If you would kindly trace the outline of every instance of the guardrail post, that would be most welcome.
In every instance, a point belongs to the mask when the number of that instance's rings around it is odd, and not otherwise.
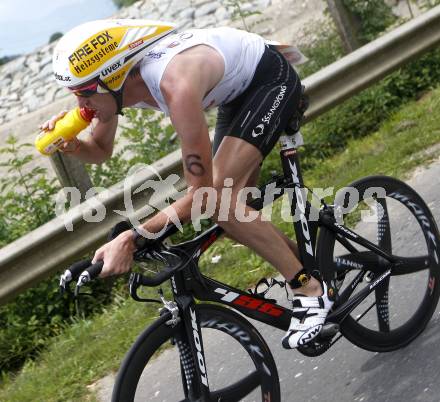
[[[50,159],[51,164],[60,182],[62,187],[76,187],[80,192],[83,200],[86,193],[93,185],[83,162],[77,159],[61,153],[62,152],[55,152]]]

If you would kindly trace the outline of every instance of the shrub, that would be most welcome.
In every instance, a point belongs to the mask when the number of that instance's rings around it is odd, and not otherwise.
[[[55,217],[53,196],[61,189],[55,179],[48,179],[47,170],[41,166],[31,167],[34,157],[27,151],[34,146],[30,144],[19,144],[16,138],[12,136],[7,139],[6,146],[0,149],[0,154],[5,155],[5,161],[0,164],[8,173],[0,176],[0,202],[2,206],[0,213],[0,247],[5,245],[33,230]],[[74,308],[69,301],[60,297],[57,278],[53,277],[40,283],[36,286],[22,293],[11,302],[0,307],[0,372],[12,370],[19,368],[26,358],[33,358],[45,344],[47,337],[57,335],[74,312]],[[100,310],[103,304],[110,302],[110,288],[108,283],[101,282],[93,284],[95,298],[93,303],[81,304],[81,313],[87,316]]]
[[[323,159],[335,153],[343,151],[349,139],[363,137],[377,130],[381,123],[392,113],[403,104],[420,96],[424,92],[436,87],[440,84],[440,49],[434,49],[399,69],[376,84],[353,97],[301,128],[306,142],[302,155],[303,166],[307,169],[313,166]],[[300,76],[304,78],[338,59],[343,55],[338,35],[330,25],[322,24],[315,37],[312,31],[306,34],[317,38],[301,49],[310,61],[299,67]],[[261,181],[267,181],[271,176],[271,172],[280,170],[278,151],[273,151],[266,160],[262,170]]]
[[[120,8],[129,6],[133,4],[139,0],[113,0],[113,1],[117,8]]]
[[[94,185],[95,186],[107,187],[123,179],[131,166],[138,164],[150,164],[167,155],[179,147],[177,140],[174,136],[174,128],[168,123],[163,115],[151,110],[135,109],[126,109],[124,113],[128,121],[128,126],[122,126],[122,130],[120,134],[122,141],[126,140],[127,144],[107,161],[100,165],[91,165],[87,167]]]
[[[52,198],[59,190],[54,179],[48,180],[46,169],[39,166],[31,168],[29,167],[34,157],[25,150],[32,148],[32,144],[19,144],[17,138],[10,136],[6,142],[6,146],[0,149],[0,154],[5,155],[6,160],[0,164],[7,172],[0,177],[0,200],[2,204],[2,209],[0,215],[0,247],[16,239],[31,230],[35,229],[54,217]]]
[[[306,29],[303,35],[307,40],[307,44],[301,47],[301,50],[309,60],[304,64],[297,67],[297,69],[301,77],[306,77],[318,71],[342,57],[344,55],[344,51],[341,42],[337,33],[333,27],[328,21],[320,21],[320,24]]]
[[[46,339],[59,333],[76,312],[87,317],[98,312],[112,300],[112,281],[97,281],[92,283],[93,303],[81,303],[78,312],[69,300],[59,296],[57,275],[22,293],[10,303],[0,307],[0,372],[18,369],[26,359],[35,357],[46,344]],[[10,137],[7,141],[7,146],[0,149],[0,153],[6,155],[6,160],[0,166],[6,168],[7,175],[0,176],[0,201],[2,205],[0,212],[0,248],[55,217],[53,198],[60,188],[55,179],[49,179],[45,168],[38,166],[32,168],[33,156],[26,151],[32,148],[32,144],[19,144],[15,137]],[[129,125],[122,130],[122,138],[130,142],[112,158],[102,165],[94,165],[89,168],[95,186],[109,186],[123,179],[130,166],[139,163],[150,164],[177,148],[177,144],[171,140],[174,132],[173,128],[167,124],[162,116],[151,111],[139,110],[126,110]],[[125,287],[126,279],[120,279],[120,285]]]
[[[419,0],[419,4],[422,8],[427,9],[433,8],[434,7],[438,5],[440,5],[440,0]]]
[[[425,91],[432,89],[440,84],[440,50],[436,49],[403,67],[373,86],[328,112],[323,116],[306,125],[303,130],[306,144],[304,155],[306,165],[310,166],[315,164],[320,160],[344,149],[349,139],[362,137],[378,129],[381,123],[394,111],[399,107],[410,100],[415,99]]]
[[[49,40],[49,44],[59,39],[63,36],[63,33],[59,32],[55,32],[57,33],[53,33],[50,37]]]

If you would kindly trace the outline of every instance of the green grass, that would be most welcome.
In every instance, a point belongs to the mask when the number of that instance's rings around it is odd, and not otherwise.
[[[20,373],[13,377],[4,378],[0,391],[0,401],[93,401],[97,398],[88,386],[112,371],[116,371],[124,354],[144,327],[158,315],[156,306],[147,306],[119,297],[114,305],[92,320],[79,320],[65,330],[62,335],[49,341],[49,346],[35,362],[28,362]],[[427,148],[440,142],[440,120],[437,116],[440,104],[440,89],[436,89],[419,101],[407,105],[389,119],[379,131],[363,139],[351,141],[344,152],[322,162],[313,170],[304,172],[306,183],[311,187],[341,187],[362,176],[373,174],[384,174],[404,178],[417,166],[428,163],[439,155],[440,151],[426,152]],[[205,254],[202,264],[205,273],[229,284],[245,288],[264,276],[275,273],[271,266],[242,246],[238,246],[229,240],[224,240],[213,245]],[[274,220],[282,229],[291,234],[291,225],[279,219],[280,203],[275,206]],[[210,263],[212,257],[220,254],[221,258],[217,264]]]
[[[400,178],[405,178],[408,172],[421,164],[429,162],[438,156],[439,152],[424,152],[430,147],[440,142],[440,122],[436,113],[440,105],[440,89],[436,89],[417,102],[412,102],[398,111],[383,125],[379,131],[361,140],[354,140],[349,143],[345,151],[323,162],[310,172],[305,172],[305,176],[308,183],[313,186],[330,186],[340,187],[355,179],[366,175],[383,174],[394,176]]]

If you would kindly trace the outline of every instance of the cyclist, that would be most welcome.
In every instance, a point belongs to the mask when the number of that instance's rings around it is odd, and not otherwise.
[[[168,221],[169,209],[173,209],[181,221],[189,220],[194,193],[200,187],[213,187],[220,194],[227,178],[232,185],[231,205],[240,204],[239,191],[245,187],[254,186],[263,160],[274,146],[299,102],[301,85],[297,74],[284,57],[272,46],[266,44],[260,36],[231,28],[193,29],[177,33],[174,25],[146,20],[102,20],[85,23],[75,28],[62,37],[54,50],[53,63],[55,80],[76,95],[79,106],[94,109],[97,122],[90,137],[84,140],[75,139],[63,150],[88,163],[100,163],[111,157],[118,118],[124,107],[150,108],[162,111],[168,115],[180,139],[185,176],[189,189],[186,195],[144,223],[141,227],[151,233],[158,233]],[[276,267],[293,289],[293,318],[289,329],[282,341],[284,347],[293,348],[310,341],[319,333],[332,303],[328,297],[326,284],[310,275],[311,267],[303,268],[299,260],[296,244],[269,222],[262,220],[261,216],[250,222],[239,222],[232,208],[227,214],[227,219],[218,219],[219,212],[217,207],[215,218],[231,237],[252,249]],[[133,253],[141,240],[137,229],[124,232],[94,252],[94,262],[102,259],[104,264],[101,276],[124,273],[130,269]],[[204,110],[218,105],[218,111],[213,148],[210,142]],[[42,129],[52,129],[56,120],[62,117],[62,113],[43,124]],[[252,210],[248,206],[242,205],[247,214]]]

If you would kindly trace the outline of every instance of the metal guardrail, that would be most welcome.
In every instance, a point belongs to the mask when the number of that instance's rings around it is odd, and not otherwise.
[[[8,245],[0,250],[0,304],[5,303],[25,289],[63,268],[75,259],[94,250],[105,241],[109,229],[122,218],[114,210],[125,210],[124,201],[124,183],[119,183],[86,202],[72,209],[66,214],[55,219]],[[362,90],[417,56],[440,43],[440,5],[426,13],[361,48],[302,81],[310,98],[310,106],[306,115],[306,121],[313,119]],[[183,178],[180,151],[176,151],[153,165],[162,178],[174,173]],[[132,205],[139,216],[152,194],[150,189],[132,195]],[[106,208],[106,218],[100,223],[85,222],[83,215],[94,216],[93,203],[98,200]],[[132,189],[136,189],[148,180],[155,180],[156,176],[145,172],[131,177]],[[67,219],[72,225],[73,231],[67,231],[63,222]],[[179,190],[185,187],[182,178],[178,184]],[[162,200],[173,194],[163,194]]]

